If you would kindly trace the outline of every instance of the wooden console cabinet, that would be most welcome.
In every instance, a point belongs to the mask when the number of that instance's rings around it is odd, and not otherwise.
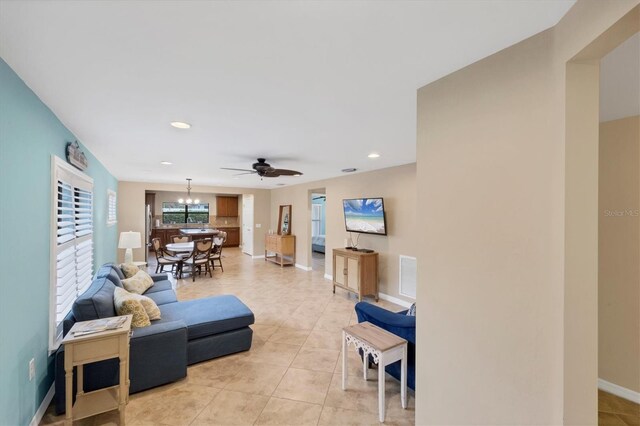
[[[267,234],[265,237],[265,261],[270,261],[280,265],[282,267],[286,265],[295,265],[295,236],[291,235],[287,235]],[[274,255],[269,255],[269,253],[274,253]]]
[[[335,288],[338,287],[356,294],[360,302],[363,296],[372,295],[378,302],[378,252],[367,253],[344,249],[333,249],[333,291],[335,294]]]

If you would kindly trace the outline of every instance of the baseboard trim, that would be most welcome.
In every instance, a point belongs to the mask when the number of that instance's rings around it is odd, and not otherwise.
[[[295,267],[303,270],[309,272],[307,271],[312,271],[312,267],[308,267],[297,263],[296,262]]]
[[[263,259],[266,257],[263,255],[252,255],[251,258],[254,260]]]
[[[599,389],[620,397],[636,403],[636,404],[640,404],[640,393],[623,387],[607,381],[602,379],[598,379],[598,387]]]
[[[384,293],[379,293],[378,295],[380,299],[382,299],[396,304],[404,307],[409,308],[412,304],[412,303],[389,295]]]
[[[35,414],[30,423],[29,426],[38,426],[42,419],[53,398],[55,391],[55,383],[52,384]]]
[[[333,281],[333,276],[325,273],[324,276],[324,278],[328,280]]]

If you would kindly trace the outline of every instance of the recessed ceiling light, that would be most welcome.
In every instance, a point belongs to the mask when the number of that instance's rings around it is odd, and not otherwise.
[[[347,168],[340,170],[345,173],[349,173],[354,172],[358,169],[355,168]]]
[[[163,165],[172,165],[173,163],[169,161],[161,161],[160,164]]]
[[[368,155],[368,158],[379,158],[380,156],[381,155],[375,152],[373,152]]]
[[[174,121],[170,123],[171,125],[172,126],[179,129],[188,129],[192,126],[189,123],[177,121]]]
[[[277,183],[276,186],[284,186],[287,184],[283,183]]]

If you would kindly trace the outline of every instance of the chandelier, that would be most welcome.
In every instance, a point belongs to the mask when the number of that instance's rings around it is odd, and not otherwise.
[[[199,204],[200,200],[196,198],[195,200],[192,199],[190,194],[191,188],[191,183],[192,179],[190,178],[185,178],[188,182],[187,189],[187,196],[186,200],[182,198],[178,198],[178,202],[182,204],[188,204],[186,205],[193,204]]]

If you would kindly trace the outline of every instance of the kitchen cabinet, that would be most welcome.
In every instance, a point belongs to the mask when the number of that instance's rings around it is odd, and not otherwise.
[[[240,244],[240,228],[235,227],[237,228],[220,228],[219,230],[227,232],[227,239],[223,246],[224,247],[238,247]]]
[[[216,196],[216,217],[238,217],[238,196]]]

